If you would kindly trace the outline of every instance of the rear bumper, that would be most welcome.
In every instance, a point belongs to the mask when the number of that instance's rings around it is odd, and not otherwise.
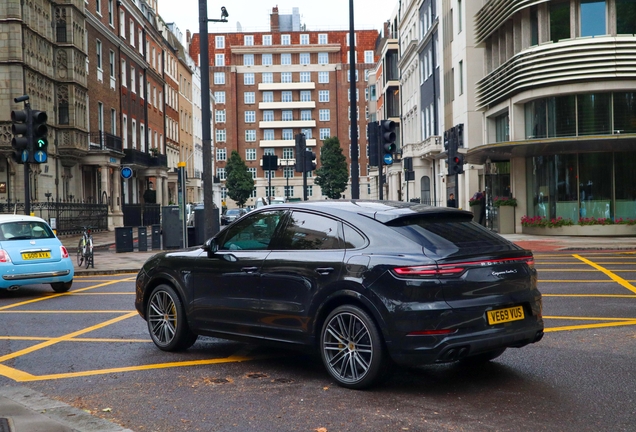
[[[494,328],[473,333],[452,335],[441,338],[421,336],[408,337],[413,340],[407,345],[393,346],[388,347],[391,356],[396,363],[407,365],[418,365],[451,362],[470,356],[503,348],[520,347],[537,342],[542,339],[544,329],[543,322],[539,320],[531,325],[513,328]]]
[[[71,259],[65,259],[55,263],[42,263],[34,265],[12,265],[0,267],[0,273],[2,276],[0,279],[0,289],[6,289],[13,286],[21,286],[35,284],[45,284],[72,281],[74,276],[74,268]]]

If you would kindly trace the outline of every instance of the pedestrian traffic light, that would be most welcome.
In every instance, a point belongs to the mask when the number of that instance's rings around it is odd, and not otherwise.
[[[378,152],[379,126],[378,122],[371,122],[367,124],[368,150],[368,154],[369,166],[377,167],[382,165],[379,163]]]
[[[382,120],[380,123],[380,138],[383,150],[382,161],[384,165],[391,165],[393,162],[393,155],[397,149],[395,141],[396,139],[395,129],[396,127],[395,122],[388,120]]]
[[[11,142],[13,150],[12,159],[19,164],[23,164],[27,161],[28,157],[29,137],[28,139],[30,118],[27,110],[15,110],[11,112],[12,128],[12,133],[14,136]]]
[[[295,135],[295,172],[305,172],[304,158],[306,146],[306,142],[305,135],[301,133]]]
[[[305,156],[305,172],[310,172],[315,170],[316,168],[316,162],[315,164],[316,157],[316,153],[312,151],[308,150],[307,149]]]
[[[34,163],[46,163],[48,158],[48,138],[47,136],[48,132],[47,121],[48,117],[45,111],[32,110],[31,113],[33,137],[32,149],[29,150],[29,162]]]
[[[449,158],[449,175],[456,174],[461,174],[465,171],[463,169],[464,159],[464,155],[460,153],[456,153],[453,157]]]

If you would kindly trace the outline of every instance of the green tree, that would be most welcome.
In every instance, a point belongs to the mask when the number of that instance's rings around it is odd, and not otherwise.
[[[346,189],[349,177],[346,159],[342,152],[338,137],[331,137],[324,141],[320,154],[320,167],[316,172],[315,184],[319,185],[322,190],[322,194],[332,199],[339,199],[341,195]]]
[[[232,151],[230,158],[226,165],[226,172],[227,176],[226,183],[226,187],[228,192],[228,196],[237,203],[242,208],[249,197],[250,197],[254,188],[254,181],[244,162],[237,151]]]

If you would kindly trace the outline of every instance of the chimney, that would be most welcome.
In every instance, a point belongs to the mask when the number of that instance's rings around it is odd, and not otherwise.
[[[188,44],[189,45],[191,41],[191,33],[189,29],[187,29],[186,32],[186,44]]]
[[[270,31],[274,33],[276,33],[280,32],[279,18],[278,11],[278,6],[276,6],[272,8],[272,13],[270,16]]]

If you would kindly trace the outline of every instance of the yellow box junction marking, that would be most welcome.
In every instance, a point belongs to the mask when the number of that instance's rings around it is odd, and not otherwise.
[[[617,275],[613,272],[585,258],[579,255],[575,254],[574,257],[580,260],[584,263],[587,264],[610,277],[613,280],[619,284],[632,292],[636,294],[636,288],[630,283],[626,280]]]

